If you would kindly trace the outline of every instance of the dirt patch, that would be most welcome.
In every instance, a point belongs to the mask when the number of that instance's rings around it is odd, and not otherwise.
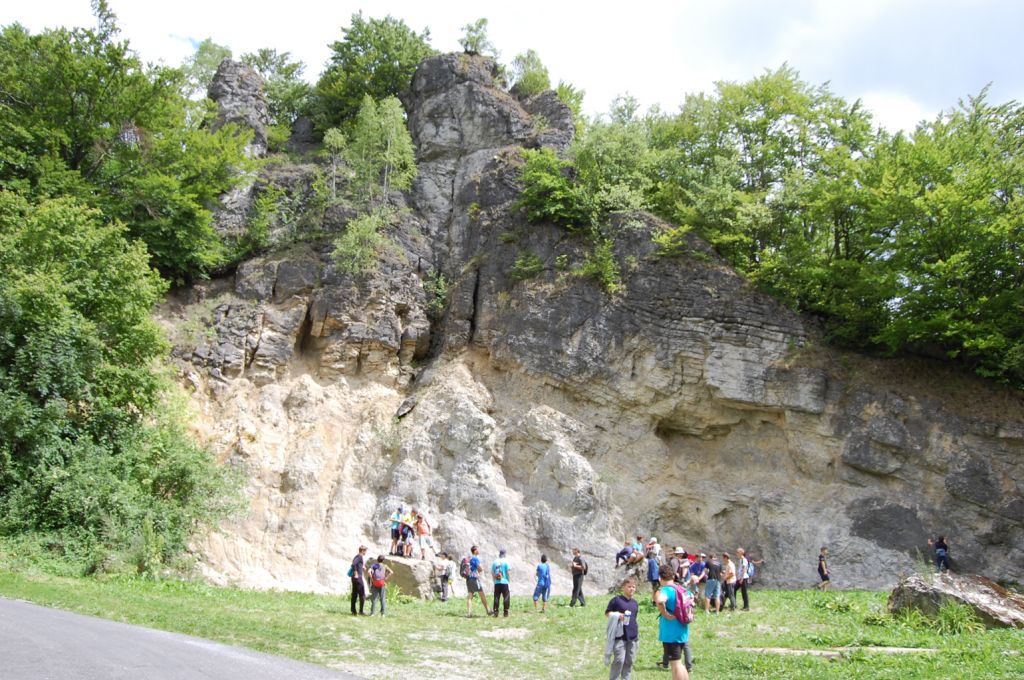
[[[483,637],[498,639],[523,639],[529,635],[530,631],[524,628],[508,628],[506,629],[498,629],[487,631],[481,631],[477,634]]]

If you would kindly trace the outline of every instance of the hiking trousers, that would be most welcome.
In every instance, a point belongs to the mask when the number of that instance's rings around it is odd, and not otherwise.
[[[493,603],[492,610],[494,616],[498,616],[499,600],[503,599],[503,615],[508,617],[510,605],[510,595],[509,584],[494,583]]]
[[[577,599],[580,606],[585,606],[585,599],[582,590],[582,586],[584,577],[583,574],[573,574],[573,588],[570,606],[575,606]]]
[[[730,602],[729,609],[734,611],[736,608],[736,583],[725,583],[725,589],[724,598]]]
[[[375,612],[375,604],[378,599],[380,603],[380,612],[381,616],[385,616],[386,586],[383,586],[379,588],[371,585],[370,596],[371,611],[369,615],[373,616]]]
[[[738,589],[742,599],[742,608],[745,610],[749,609],[748,586],[748,582],[745,578],[743,581],[737,582],[737,589]]]
[[[639,640],[632,640],[616,639],[613,648],[613,655],[610,667],[610,671],[609,680],[630,680],[632,677],[632,667],[638,652]]]
[[[448,601],[450,587],[449,578],[446,574],[441,576],[441,601],[444,602]]]
[[[351,614],[364,614],[365,596],[365,586],[362,579],[353,577],[351,580],[352,584],[351,595]],[[357,613],[356,602],[358,598],[359,606]]]

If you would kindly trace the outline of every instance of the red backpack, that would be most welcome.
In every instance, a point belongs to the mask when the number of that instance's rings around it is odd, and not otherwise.
[[[694,621],[693,598],[687,590],[678,584],[672,584],[676,597],[676,605],[673,613],[678,621],[684,625],[688,625]]]

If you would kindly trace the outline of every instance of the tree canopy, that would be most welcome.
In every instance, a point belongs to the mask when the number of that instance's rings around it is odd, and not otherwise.
[[[316,118],[318,126],[324,130],[330,127],[345,126],[354,119],[366,95],[378,100],[397,95],[409,87],[415,69],[423,59],[435,53],[429,44],[429,29],[417,34],[402,21],[389,15],[382,19],[366,19],[360,12],[352,15],[350,26],[342,29],[343,39],[331,44],[332,53],[328,65],[316,85]]]

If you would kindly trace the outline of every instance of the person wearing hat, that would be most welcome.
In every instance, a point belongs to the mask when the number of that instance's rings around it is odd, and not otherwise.
[[[506,549],[500,549],[498,558],[493,561],[491,567],[491,572],[494,579],[494,587],[493,600],[491,612],[492,616],[497,617],[498,615],[499,600],[503,599],[503,616],[508,618],[510,605],[509,572],[509,566],[506,556]]]
[[[656,558],[659,564],[662,562],[662,548],[658,541],[656,537],[652,536],[646,546],[645,552],[654,552]]]
[[[679,574],[681,564],[686,554],[684,548],[676,546],[672,552],[672,556],[668,561],[669,566],[673,569],[673,574]]]

